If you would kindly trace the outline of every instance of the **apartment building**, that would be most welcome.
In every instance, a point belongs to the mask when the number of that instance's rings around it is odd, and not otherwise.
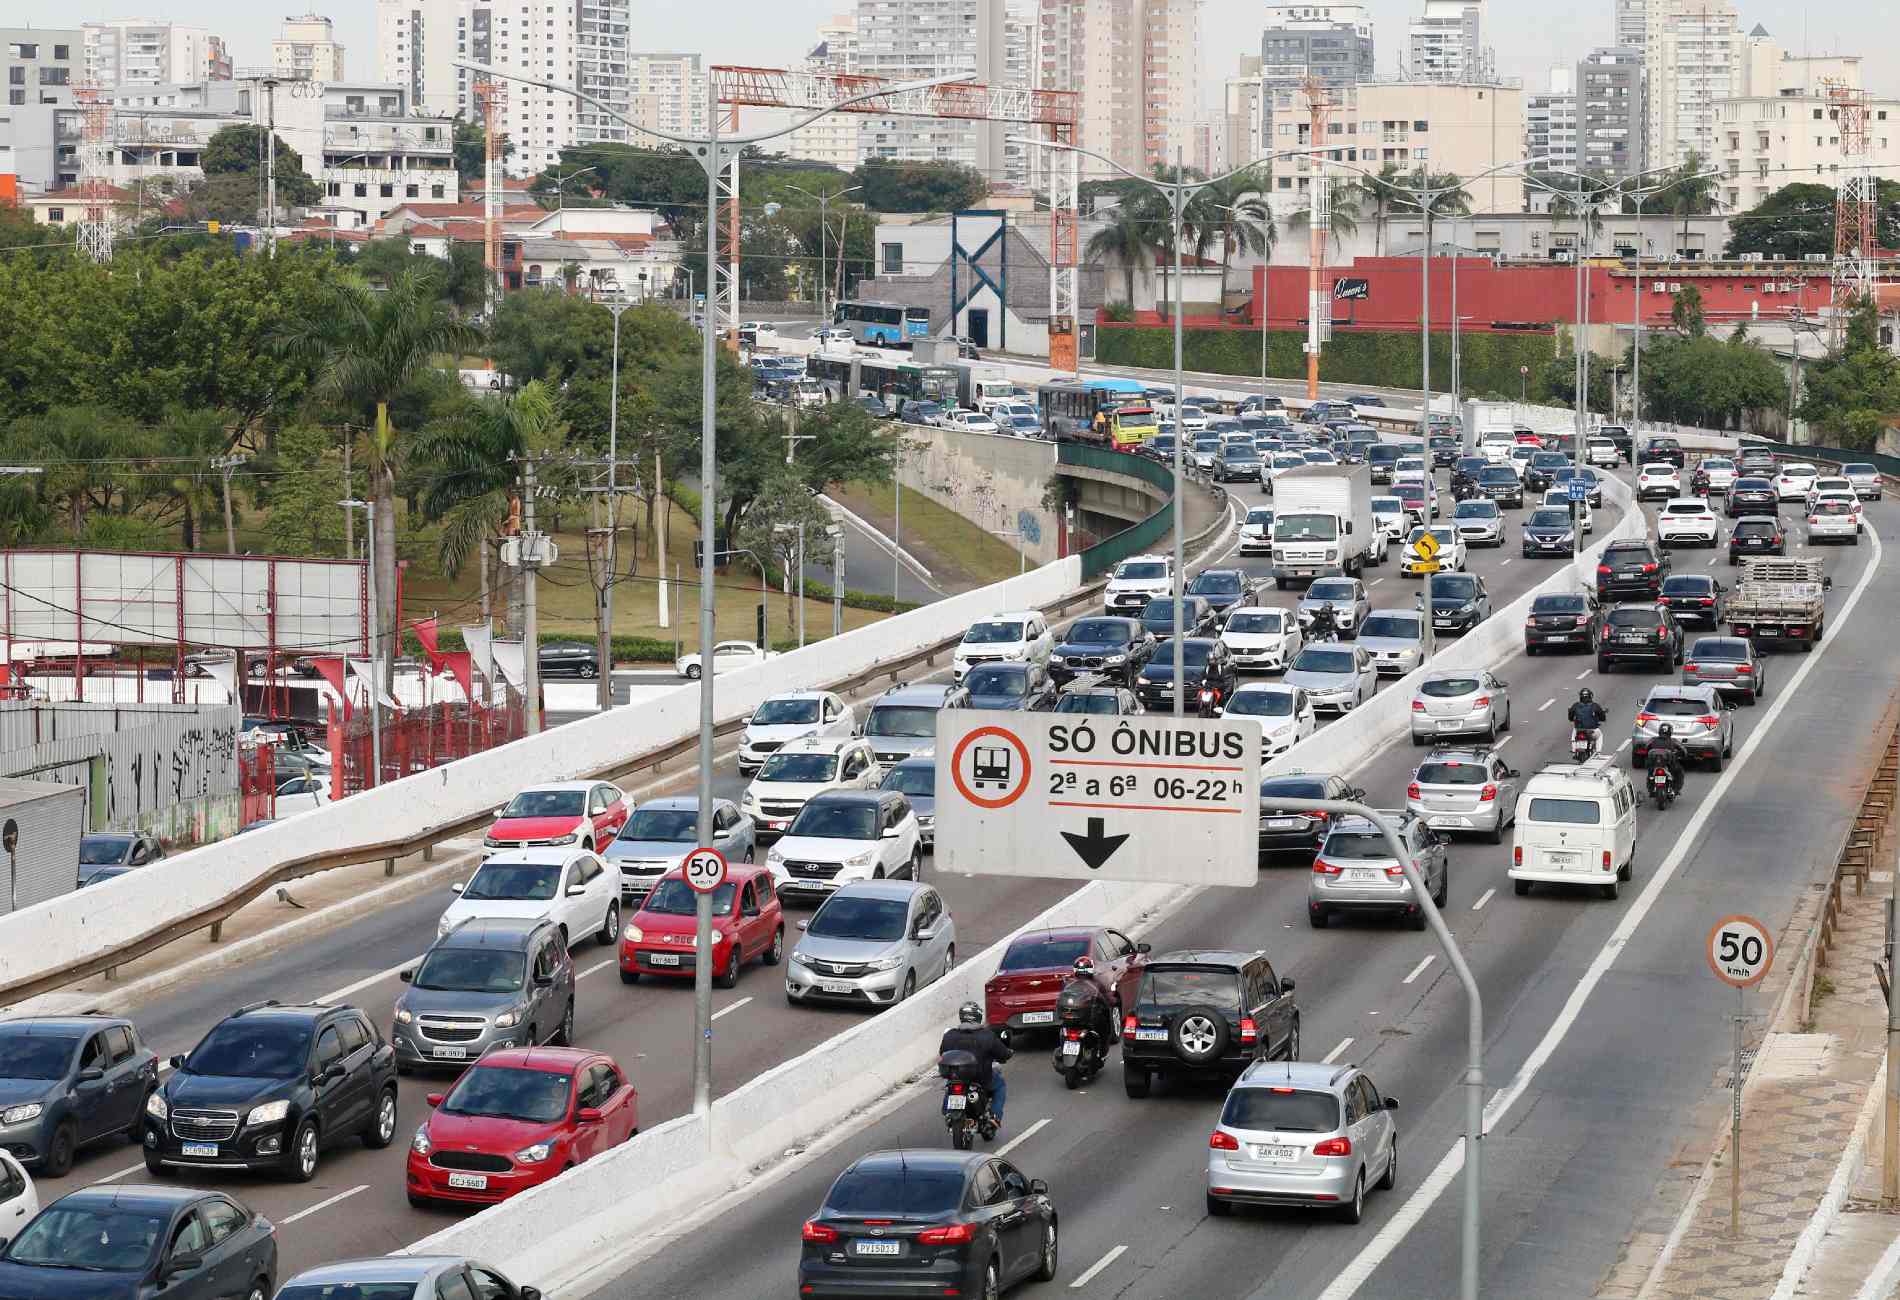
[[[1720,173],[1721,201],[1731,210],[1748,210],[1785,185],[1800,183],[1838,187],[1843,176],[1863,163],[1845,152],[1840,123],[1840,105],[1828,96],[1829,84],[1800,66],[1812,61],[1788,58],[1775,68],[1781,88],[1775,93],[1731,97],[1717,102],[1713,165]],[[1900,180],[1900,99],[1870,97],[1866,103],[1867,164],[1880,179]],[[1822,75],[1840,75],[1850,89],[1858,89],[1858,59],[1851,66],[1830,68]]]
[[[859,0],[856,9],[857,72],[899,81],[964,74],[983,84],[1001,84],[1007,63],[1006,0]],[[951,162],[975,167],[993,182],[1003,180],[1005,123],[912,117],[864,117],[860,127],[860,150],[863,158]]]
[[[1645,172],[1643,95],[1645,86],[1642,50],[1636,47],[1602,47],[1592,50],[1577,66],[1577,159],[1583,169],[1615,180]]]
[[[708,83],[700,54],[682,53],[632,53],[627,64],[627,92],[633,121],[668,134],[698,137],[707,134],[708,112]],[[653,143],[649,140],[634,143]]]
[[[11,187],[44,190],[61,188],[63,175],[77,179],[77,161],[73,143],[56,140],[56,115],[73,105],[72,87],[83,79],[83,38],[81,30],[0,26],[0,84],[6,92],[0,111],[0,176],[17,177]]]
[[[1260,57],[1253,55],[1244,55],[1240,57],[1238,73],[1225,79],[1222,99],[1226,156],[1238,162],[1261,156],[1267,151],[1268,115]]]
[[[1390,161],[1409,171],[1419,168],[1471,178],[1521,156],[1525,132],[1525,97],[1521,86],[1494,82],[1422,82],[1391,79],[1361,83],[1345,126],[1357,125],[1357,161],[1375,173]],[[1523,210],[1524,184],[1516,172],[1507,172],[1465,182],[1473,212],[1505,213]]]
[[[785,146],[790,156],[828,164],[844,170],[854,169],[860,161],[859,144],[860,116],[855,114],[832,114],[790,134]],[[808,50],[800,65],[803,71],[833,75],[846,75],[856,71],[857,28],[855,11],[835,15],[819,26],[816,43]]]
[[[105,88],[133,85],[153,85],[203,79],[226,80],[232,76],[231,62],[222,39],[205,29],[145,17],[83,24],[84,77]]]
[[[1199,132],[1196,123],[1204,121],[1200,105],[1200,12],[1197,0],[1040,0],[1035,61],[1039,86],[1079,92],[1078,143],[1140,173],[1191,154]]]
[[[272,65],[279,77],[289,80],[318,81],[325,82],[346,79],[344,45],[335,41],[332,20],[328,17],[310,13],[284,18],[280,36],[272,43]]]
[[[1483,12],[1481,0],[1426,0],[1424,12],[1412,21],[1408,30],[1408,74],[1415,80],[1450,81],[1481,81],[1490,79],[1495,72],[1493,54],[1483,43]]]
[[[1524,157],[1547,159],[1543,166],[1551,170],[1574,170],[1578,163],[1578,96],[1575,90],[1575,69],[1568,67],[1550,68],[1549,89],[1545,92],[1526,96]]]
[[[1737,10],[1731,0],[1647,0],[1644,64],[1647,71],[1646,116],[1647,166],[1652,169],[1679,165],[1692,153],[1705,160],[1713,157],[1716,134],[1716,101],[1733,96],[1740,81],[1747,41],[1739,30]]]
[[[1648,0],[1614,0],[1614,45],[1621,48],[1641,48],[1646,40]]]

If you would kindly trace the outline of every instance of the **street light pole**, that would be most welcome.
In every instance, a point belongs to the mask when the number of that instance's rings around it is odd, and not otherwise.
[[[382,731],[380,698],[384,676],[382,669],[383,638],[378,634],[379,624],[376,584],[373,579],[368,583],[367,612],[370,631],[372,678],[369,692],[371,712],[372,747],[372,771],[368,787],[380,786],[382,773]],[[366,515],[366,558],[367,572],[372,575],[376,572],[375,500],[348,499],[339,503],[347,510],[362,509]]]
[[[829,322],[830,316],[827,305],[828,289],[828,260],[826,248],[828,229],[827,209],[829,200],[862,190],[862,186],[854,186],[833,192],[814,193],[796,185],[786,184],[785,188],[805,195],[816,200],[820,208],[820,243],[821,247],[818,280],[818,298],[819,316],[821,327]],[[841,228],[841,247],[844,242],[847,231]]]

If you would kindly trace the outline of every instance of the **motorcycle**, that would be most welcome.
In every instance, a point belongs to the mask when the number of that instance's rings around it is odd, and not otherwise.
[[[1215,687],[1204,685],[1199,689],[1197,697],[1198,705],[1198,716],[1203,719],[1212,719],[1220,716],[1220,692]]]
[[[1676,792],[1667,763],[1659,760],[1651,763],[1649,770],[1648,783],[1655,808],[1660,811],[1666,809],[1676,796]]]
[[[1574,730],[1571,745],[1572,762],[1581,763],[1586,762],[1596,753],[1598,734],[1595,730]]]
[[[1053,1061],[1054,1069],[1063,1076],[1066,1086],[1072,1091],[1101,1071],[1106,1061],[1106,1054],[1099,1034],[1091,1027],[1065,1026],[1060,1029]]]
[[[941,1054],[939,1061],[939,1074],[946,1080],[942,1108],[944,1120],[956,1150],[971,1150],[977,1135],[989,1141],[995,1137],[999,1127],[990,1112],[990,1086],[986,1069],[971,1052],[952,1051]]]

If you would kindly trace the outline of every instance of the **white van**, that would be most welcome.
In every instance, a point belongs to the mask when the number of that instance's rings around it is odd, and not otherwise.
[[[1528,895],[1533,883],[1595,886],[1605,898],[1616,899],[1621,883],[1631,880],[1636,833],[1635,814],[1636,795],[1630,778],[1611,755],[1601,755],[1582,764],[1553,764],[1533,775],[1517,798],[1512,861],[1508,872],[1518,896]]]
[[[1509,463],[1511,450],[1517,445],[1514,429],[1491,429],[1483,432],[1479,438],[1478,451],[1491,463]]]

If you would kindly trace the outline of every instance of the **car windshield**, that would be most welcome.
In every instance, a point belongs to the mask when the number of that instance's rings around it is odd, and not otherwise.
[[[307,1025],[249,1020],[239,1017],[216,1025],[189,1055],[183,1068],[192,1073],[206,1076],[279,1079],[300,1076],[308,1066],[311,1032]]]
[[[412,978],[414,988],[450,992],[509,993],[523,988],[523,959],[521,953],[489,948],[456,947],[432,949],[425,957]]]
[[[1334,541],[1338,535],[1338,520],[1336,516],[1317,514],[1282,514],[1275,516],[1274,539],[1281,542],[1316,541]]]
[[[1533,602],[1531,609],[1532,614],[1583,614],[1587,612],[1587,603],[1585,597],[1578,595],[1549,595],[1537,597]]]
[[[913,765],[905,764],[891,769],[883,779],[880,789],[896,791],[913,796],[934,797],[934,786],[935,770],[934,765]]]
[[[1737,638],[1703,638],[1694,643],[1689,656],[1693,660],[1708,660],[1745,662],[1750,658],[1748,641]]]
[[[878,838],[878,807],[873,803],[814,802],[805,805],[787,831],[787,835],[820,838],[870,840]]]
[[[1396,495],[1390,495],[1371,498],[1370,510],[1375,514],[1398,514],[1403,511],[1404,503],[1401,497]]]
[[[1024,626],[1021,622],[993,620],[978,623],[971,626],[963,639],[965,644],[994,644],[1020,642],[1024,639]]]
[[[1513,483],[1517,481],[1515,473],[1509,468],[1504,466],[1492,465],[1480,471],[1479,476],[1482,481],[1496,483]]]
[[[1090,941],[1085,937],[1039,935],[1025,937],[1013,942],[1004,955],[998,968],[999,972],[1047,969],[1068,969],[1076,959],[1088,954]]]
[[[1199,666],[1207,661],[1214,643],[1199,639],[1185,639],[1180,646],[1183,663],[1188,666]],[[1151,663],[1165,667],[1172,666],[1175,650],[1172,639],[1160,643]]]
[[[817,937],[886,941],[893,941],[903,937],[908,910],[907,899],[867,897],[839,894],[828,899],[809,923],[807,934]]]
[[[1223,458],[1228,460],[1245,461],[1256,461],[1260,459],[1258,450],[1249,444],[1237,442],[1228,444],[1223,449]]]
[[[79,861],[80,865],[108,865],[122,862],[132,842],[132,838],[128,836],[87,835],[82,837],[80,844]]]
[[[1633,627],[1646,628],[1658,626],[1661,622],[1661,616],[1657,610],[1650,608],[1633,607],[1611,610],[1607,622],[1614,627]]]
[[[1778,524],[1774,521],[1763,519],[1744,519],[1736,521],[1731,536],[1774,536],[1778,531]]]
[[[1238,1005],[1240,995],[1239,976],[1234,970],[1165,967],[1150,969],[1144,974],[1137,1002],[1142,1006],[1160,1006],[1179,1005],[1185,1002],[1208,1003],[1222,1008]]]
[[[1054,712],[1063,714],[1118,715],[1121,711],[1117,696],[1110,692],[1066,693],[1057,702]]]
[[[1147,580],[1162,579],[1167,576],[1167,566],[1161,563],[1151,562],[1130,562],[1122,565],[1116,574],[1117,578],[1131,580]]]
[[[1311,583],[1308,592],[1308,598],[1314,600],[1352,600],[1356,598],[1356,592],[1352,579],[1323,579]]]
[[[1284,630],[1284,614],[1280,611],[1239,611],[1228,618],[1226,632],[1238,634],[1281,634]]]
[[[169,1218],[168,1213],[120,1206],[58,1203],[43,1211],[21,1231],[4,1253],[7,1261],[24,1266],[99,1272],[131,1271],[143,1268],[155,1255],[164,1238]],[[55,1294],[39,1288],[54,1285],[47,1279],[22,1284],[41,1294]],[[81,1290],[58,1293],[80,1295]]]
[[[1070,642],[1097,645],[1124,645],[1132,639],[1132,632],[1126,623],[1116,620],[1081,620],[1072,626],[1068,639]]]
[[[1329,1133],[1340,1128],[1339,1100],[1330,1093],[1297,1090],[1286,1087],[1248,1087],[1231,1089],[1222,1112],[1221,1122],[1224,1127],[1253,1131]]]
[[[1228,595],[1240,593],[1244,588],[1240,574],[1229,571],[1206,571],[1196,577],[1189,589],[1191,593],[1214,595]]]
[[[1471,786],[1484,785],[1489,779],[1488,769],[1481,764],[1451,760],[1429,760],[1420,766],[1415,775],[1415,779],[1419,784]]]
[[[1376,614],[1367,618],[1360,627],[1360,637],[1416,639],[1421,635],[1419,619],[1399,614]]]
[[[1563,453],[1555,452],[1536,452],[1531,458],[1531,463],[1534,467],[1542,469],[1553,469],[1562,467],[1568,463],[1567,458]]]
[[[1024,666],[988,665],[971,670],[963,683],[973,696],[1022,695],[1028,688],[1028,671]]]
[[[1432,698],[1456,698],[1477,693],[1482,685],[1480,679],[1470,676],[1459,675],[1429,678],[1418,687],[1420,694]]]
[[[1477,582],[1474,577],[1458,574],[1436,575],[1432,585],[1433,599],[1473,599],[1477,594]]]
[[[962,1201],[964,1181],[962,1169],[908,1168],[900,1167],[847,1171],[832,1185],[822,1212],[845,1218],[940,1219],[955,1213]]]
[[[304,1283],[292,1284],[277,1292],[274,1300],[413,1300],[417,1283],[413,1281],[360,1281],[353,1277],[349,1281]]]
[[[819,721],[819,701],[814,699],[784,698],[767,700],[753,713],[752,722],[759,725],[785,725],[815,723]]]
[[[1197,438],[1193,445],[1195,452],[1203,454],[1210,454],[1217,453],[1221,448],[1221,441],[1216,438]]]
[[[581,790],[529,790],[517,794],[506,806],[501,814],[502,818],[531,818],[581,815],[584,810],[586,793]]]
[[[1705,458],[1700,463],[1702,469],[1709,470],[1733,470],[1734,462],[1725,458]]]
[[[1459,519],[1494,519],[1499,517],[1499,510],[1494,502],[1486,501],[1470,500],[1458,503],[1453,516]]]
[[[1733,486],[1734,491],[1743,493],[1754,492],[1766,492],[1771,490],[1771,485],[1766,479],[1758,478],[1742,478],[1737,480]]]
[[[1249,510],[1245,523],[1249,526],[1262,527],[1270,527],[1274,517],[1274,511],[1270,508],[1257,507]]]
[[[1706,700],[1680,696],[1653,696],[1644,702],[1641,712],[1662,717],[1694,717],[1713,711],[1714,706]]]
[[[1813,511],[1817,514],[1840,515],[1852,514],[1856,510],[1854,506],[1844,500],[1824,499],[1816,504]]]
[[[622,841],[693,842],[697,834],[697,809],[689,808],[644,809],[636,811],[622,828],[617,838]]]
[[[1347,674],[1354,671],[1354,656],[1351,651],[1311,647],[1302,650],[1293,663],[1294,670],[1322,674]]]
[[[1601,810],[1596,800],[1534,797],[1529,802],[1529,818],[1533,822],[1585,825],[1599,825],[1601,818]]]
[[[865,732],[866,736],[900,738],[929,738],[935,735],[937,709],[914,706],[880,706],[872,709],[866,723]]]
[[[1406,502],[1415,502],[1422,503],[1425,497],[1425,489],[1422,483],[1409,483],[1398,484],[1398,492],[1396,500],[1400,503],[1401,509]]]
[[[1687,515],[1700,516],[1710,513],[1710,508],[1706,503],[1699,501],[1689,502],[1670,502],[1665,509],[1666,513],[1674,515]]]
[[[477,1065],[465,1072],[438,1109],[445,1114],[492,1117],[536,1123],[553,1123],[566,1117],[572,1079],[572,1075],[536,1069]]]
[[[1851,477],[1872,477],[1877,476],[1879,472],[1876,466],[1870,463],[1847,463],[1842,466],[1842,474]]]
[[[1571,521],[1568,509],[1538,509],[1529,516],[1526,527],[1568,529]]]
[[[1376,830],[1357,829],[1353,830],[1336,830],[1329,834],[1321,850],[1324,857],[1351,860],[1368,860],[1391,859],[1391,853],[1383,835]]]
[[[693,915],[696,911],[698,894],[684,879],[670,878],[658,883],[641,906],[641,910],[662,915]],[[712,910],[715,915],[725,915],[730,912],[737,885],[729,880],[714,891]]]
[[[557,895],[562,872],[561,866],[548,864],[504,864],[491,861],[480,868],[462,891],[463,900],[496,900],[549,901]]]
[[[822,783],[833,780],[838,764],[838,755],[830,753],[789,753],[780,751],[767,756],[759,771],[759,780],[769,782],[806,783]]]
[[[77,1038],[20,1033],[0,1034],[0,1079],[25,1080],[56,1080],[64,1077],[78,1042]]]
[[[1260,793],[1263,804],[1272,799],[1323,799],[1328,797],[1324,782],[1315,779],[1288,777],[1268,779],[1262,782]]]
[[[1231,696],[1225,706],[1225,713],[1232,716],[1287,717],[1293,714],[1293,693],[1289,690],[1258,689],[1238,691]]]
[[[1679,575],[1665,579],[1661,587],[1662,595],[1704,595],[1712,593],[1713,580],[1704,576],[1690,575]]]

